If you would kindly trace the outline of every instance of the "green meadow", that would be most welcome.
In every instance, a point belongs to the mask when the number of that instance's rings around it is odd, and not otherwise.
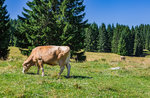
[[[84,62],[76,62],[71,59],[71,77],[66,79],[67,72],[66,68],[59,79],[57,78],[57,74],[60,70],[59,66],[54,66],[54,67],[47,65],[44,66],[45,72],[45,76],[37,75],[37,67],[33,66],[26,75],[22,73],[22,65],[23,61],[28,57],[21,55],[19,49],[15,47],[10,47],[10,54],[8,60],[4,61],[0,61],[0,97],[4,97],[8,98],[15,97],[35,97],[40,98],[42,97],[47,98],[51,97],[62,98],[68,98],[73,97],[77,98],[79,97],[86,98],[84,97],[92,98],[90,97],[115,98],[138,98],[136,97],[145,98],[150,98],[150,56],[147,50],[145,53],[146,55],[143,57],[126,57],[125,61],[120,61],[120,56],[115,54],[109,53],[98,53],[86,52],[87,60]]]

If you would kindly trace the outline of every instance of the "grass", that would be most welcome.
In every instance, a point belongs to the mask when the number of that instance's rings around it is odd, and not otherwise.
[[[149,98],[150,96],[150,60],[149,56],[143,57],[126,57],[126,61],[120,61],[120,56],[115,54],[109,53],[96,53],[88,52],[86,53],[87,57],[87,61],[82,63],[71,62],[71,77],[67,78],[65,77],[67,73],[66,68],[64,71],[60,79],[57,79],[57,74],[59,71],[59,66],[54,67],[46,65],[44,66],[45,70],[45,76],[41,78],[41,74],[36,76],[37,68],[32,66],[27,75],[22,73],[22,64],[26,57],[21,55],[17,47],[10,47],[10,55],[8,61],[0,61],[0,97],[35,97],[39,98],[44,97],[57,97],[55,98],[64,97],[100,97],[108,98],[112,97],[116,98],[117,97],[125,97],[131,98],[138,97]],[[111,70],[112,67],[120,67],[120,70]]]

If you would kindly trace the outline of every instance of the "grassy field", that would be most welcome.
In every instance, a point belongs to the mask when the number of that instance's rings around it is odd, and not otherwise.
[[[86,53],[87,61],[82,63],[71,62],[72,69],[71,67],[71,77],[66,79],[67,70],[65,69],[60,79],[57,79],[57,74],[59,71],[59,66],[54,67],[46,65],[44,66],[45,70],[45,76],[41,78],[41,74],[39,75],[36,74],[37,68],[32,66],[28,73],[29,74],[24,74],[20,71],[22,71],[22,64],[26,57],[26,56],[21,55],[19,49],[15,47],[10,47],[10,53],[9,57],[7,61],[0,61],[0,97],[47,97],[45,98],[51,97],[55,97],[57,98],[62,97],[66,98],[75,97],[92,97],[115,98],[119,97],[124,98],[132,98],[136,97],[149,98],[150,96],[150,58],[149,54],[144,57],[126,57],[126,61],[120,61],[120,56],[115,54],[109,53],[96,53],[88,52]],[[112,70],[113,67],[118,67],[121,69]]]

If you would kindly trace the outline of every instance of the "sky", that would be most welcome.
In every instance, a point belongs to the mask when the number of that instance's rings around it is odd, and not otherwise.
[[[114,23],[112,24],[120,23],[118,24],[122,24],[132,26],[143,24],[150,24],[150,0],[84,0],[84,5],[86,6],[85,11],[86,14],[85,19],[88,19],[88,23],[92,23],[94,22],[98,24],[99,25],[101,25],[101,23],[105,23],[106,25]],[[15,19],[17,19],[17,15],[22,15],[23,7],[27,8],[26,3],[28,1],[32,1],[30,0],[6,0],[5,3],[7,5],[7,9],[10,15],[10,18]]]

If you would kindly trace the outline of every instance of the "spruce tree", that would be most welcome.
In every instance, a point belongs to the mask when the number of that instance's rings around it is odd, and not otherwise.
[[[106,30],[106,27],[104,23],[102,23],[101,27],[99,29],[99,34],[98,39],[99,37],[98,42],[98,51],[101,52],[109,52],[110,50],[109,51],[109,46],[108,41],[109,43],[108,38],[108,34]]]
[[[17,32],[17,26],[19,25],[17,25],[19,21],[15,19],[13,20],[14,19],[10,19],[10,32],[9,30],[10,34],[10,46],[17,46],[17,37],[15,35]]]
[[[9,38],[9,34],[10,36],[9,31],[10,26],[9,21],[9,17],[8,13],[6,9],[6,7],[8,6],[4,5],[5,0],[0,0],[0,58],[2,59],[6,59],[9,52],[9,49],[8,49],[10,37]]]
[[[145,40],[145,49],[150,50],[150,26],[148,25],[147,27]]]
[[[37,46],[42,45],[66,45],[70,46],[71,50],[72,50],[75,52],[80,50],[83,49],[84,45],[84,29],[86,26],[86,22],[88,21],[83,21],[83,19],[85,15],[84,11],[85,7],[83,4],[83,0],[32,0],[34,1],[29,1],[27,4],[30,9],[25,9],[24,7],[23,17],[18,16],[21,21],[20,25],[18,27],[18,31],[21,32],[17,35],[19,36],[20,33],[22,39],[19,40],[21,40],[20,43],[22,43],[20,47],[22,47],[30,49],[30,50]]]
[[[97,51],[97,43],[99,31],[98,30],[98,25],[96,23],[92,23],[86,31],[86,33],[85,38],[86,36],[85,40],[86,46],[85,47],[86,51],[90,51],[95,52]]]
[[[90,25],[89,27],[85,29],[85,42],[84,40],[85,44],[85,51],[89,51],[88,52],[92,50],[90,49],[91,45],[91,32]]]
[[[85,40],[84,28],[88,27],[87,26],[87,20],[83,21],[85,15],[84,10],[85,10],[85,6],[83,4],[84,0],[59,0],[57,1],[62,1],[60,6],[60,10],[59,17],[61,17],[57,19],[58,26],[60,26],[59,28],[60,32],[59,30],[61,37],[60,35],[61,41],[60,45],[69,45],[73,51],[74,52],[76,52],[84,48],[84,38]]]
[[[143,36],[142,33],[142,31],[141,33],[139,27],[136,27],[135,30],[135,34],[134,47],[134,55],[137,56],[141,56],[143,53],[143,37],[141,36]]]
[[[54,33],[55,34],[56,34],[56,30],[54,29],[56,25],[53,23],[54,19],[54,17],[51,10],[52,10],[52,6],[53,7],[51,2],[46,0],[35,0],[27,2],[27,4],[30,9],[25,9],[24,7],[23,17],[18,16],[21,22],[20,22],[18,27],[17,29],[19,33],[17,34],[19,41],[19,46],[23,48],[29,48],[27,49],[32,50],[34,47],[42,45],[55,44],[56,41]],[[53,41],[54,39],[55,41]]]
[[[111,52],[111,44],[113,36],[113,27],[109,24],[107,28],[108,36],[108,52]]]
[[[131,35],[129,37],[129,41],[130,39],[129,44],[129,48],[128,46],[129,52],[130,53],[128,54],[133,55],[134,50],[134,46],[135,34],[135,30],[133,26],[132,26],[131,30],[129,31],[131,31]]]
[[[132,55],[132,51],[130,50],[133,50],[132,45],[132,41],[131,37],[132,39],[132,34],[129,28],[130,27],[125,27],[123,31],[122,30],[121,35],[118,46],[118,54],[126,56],[127,55]]]
[[[112,42],[112,51],[113,53],[117,53],[118,51],[118,45],[120,37],[120,26],[121,25],[117,24],[115,29],[114,30]]]
[[[121,25],[117,24],[115,28],[113,33],[112,46],[112,52],[114,53],[118,53],[118,46],[121,35],[121,33],[123,30],[125,26],[123,25]]]

